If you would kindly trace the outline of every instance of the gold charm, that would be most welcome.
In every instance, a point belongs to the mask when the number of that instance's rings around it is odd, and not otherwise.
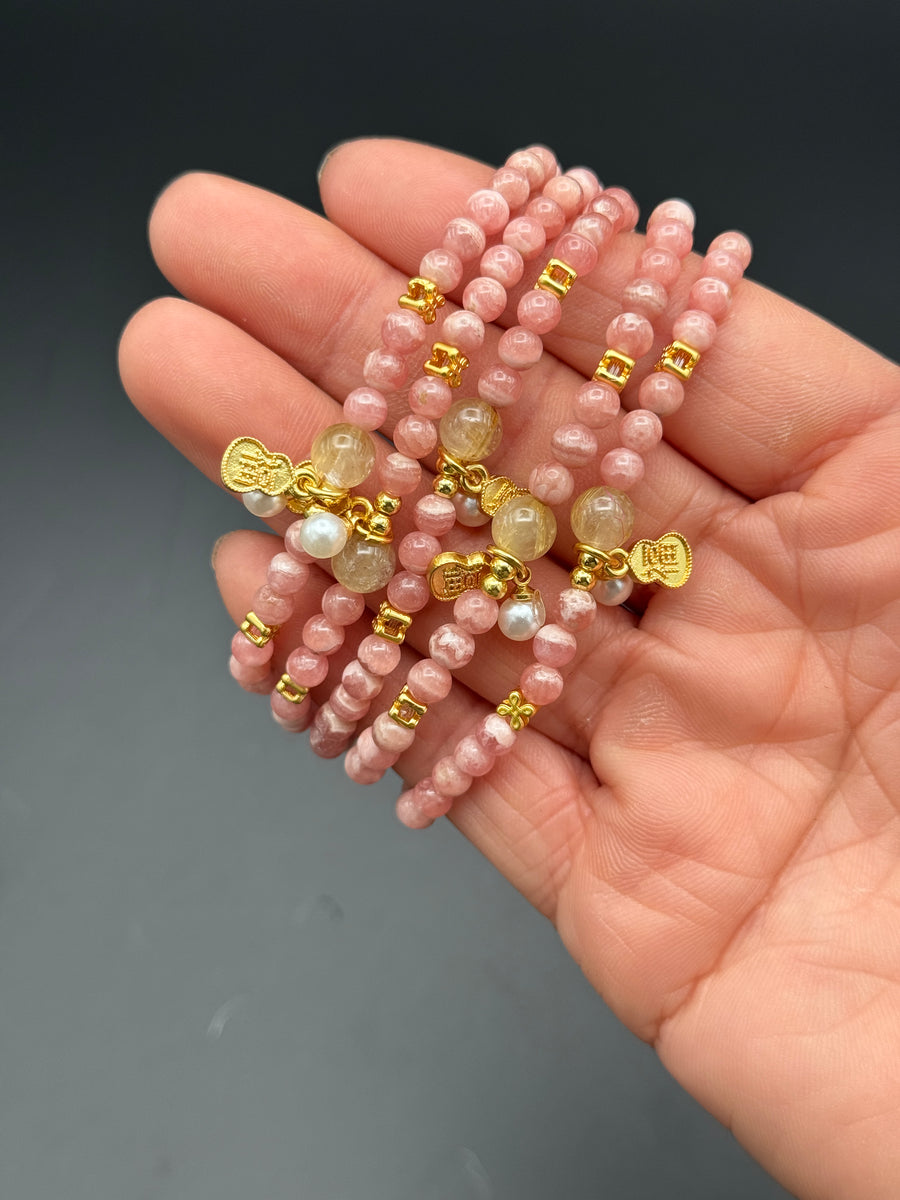
[[[518,690],[513,690],[497,707],[498,714],[507,719],[509,725],[515,732],[519,732],[526,726],[537,711],[537,706],[526,701]]]
[[[654,369],[656,371],[664,371],[675,375],[684,380],[689,379],[700,358],[700,353],[685,343],[675,340],[664,349]]]
[[[417,701],[411,693],[405,684],[389,710],[390,717],[399,724],[407,728],[415,728],[427,711],[427,706]]]
[[[511,479],[501,476],[493,476],[484,485],[480,493],[479,503],[482,510],[492,517],[500,507],[509,500],[520,496],[529,494],[527,489],[519,486]]]
[[[534,289],[546,290],[561,299],[565,297],[577,278],[577,272],[561,260],[551,257],[534,287]]]
[[[421,317],[426,325],[434,324],[437,314],[436,310],[445,304],[445,297],[439,293],[436,283],[423,277],[415,277],[409,280],[407,293],[399,298],[398,302],[400,306],[417,312]]]
[[[402,645],[413,618],[407,614],[395,609],[386,601],[381,603],[379,610],[372,622],[373,633],[385,640]]]
[[[240,493],[259,491],[270,496],[283,495],[293,483],[294,469],[290,459],[279,453],[272,453],[257,439],[250,437],[241,437],[232,441],[225,451],[221,465],[222,482],[232,491]]]
[[[241,632],[256,646],[261,647],[267,644],[275,635],[280,627],[276,625],[268,626],[258,618],[254,612],[249,611],[240,626]]]
[[[690,576],[692,567],[692,552],[685,538],[674,530],[653,541],[643,539],[637,542],[628,553],[628,565],[633,575],[642,583],[656,583],[668,588],[677,588],[682,586]]]
[[[432,357],[426,361],[423,368],[426,373],[445,379],[451,388],[457,388],[461,386],[463,370],[469,366],[469,360],[457,348],[447,343],[435,342],[432,347]]]
[[[308,696],[309,689],[295,683],[291,678],[289,674],[284,673],[276,685],[277,692],[282,695],[285,699],[294,704],[299,704]]]
[[[489,572],[489,560],[484,552],[478,551],[468,556],[452,552],[445,552],[437,555],[431,563],[428,573],[428,579],[432,595],[437,599],[447,601],[453,600],[466,591],[480,588],[484,579]]]
[[[635,365],[635,360],[608,348],[594,372],[593,376],[595,380],[608,383],[621,393]]]

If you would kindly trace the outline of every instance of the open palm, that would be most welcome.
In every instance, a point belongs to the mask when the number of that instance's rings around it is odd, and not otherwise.
[[[581,642],[561,701],[541,712],[508,755],[456,805],[451,817],[513,883],[552,920],[589,979],[631,1029],[653,1043],[667,1066],[783,1182],[803,1196],[877,1199],[900,1195],[900,600],[900,370],[816,317],[747,282],[713,350],[705,357],[634,496],[640,537],[680,529],[694,548],[694,576],[682,591],[636,596],[643,615],[605,609]],[[170,186],[155,209],[150,232],[157,261],[186,300],[157,300],[136,315],[123,336],[120,367],[129,394],[152,422],[213,479],[228,441],[247,433],[299,460],[354,386],[383,318],[446,223],[490,174],[486,167],[430,148],[382,141],[347,144],[329,159],[321,184],[330,223],[278,197],[217,176],[189,176]],[[591,280],[576,287],[519,404],[503,413],[504,441],[491,466],[523,480],[542,459],[576,381],[592,371],[641,241],[637,234],[620,237]],[[496,634],[487,635],[435,720],[424,720],[414,747],[398,764],[405,779],[419,779],[480,711],[487,711],[517,683],[523,651]],[[215,564],[226,605],[241,617],[273,551],[271,536],[246,531],[221,543]],[[566,586],[569,543],[535,573],[548,599]],[[287,653],[327,584],[315,578],[280,646]],[[447,611],[415,620],[401,672]],[[696,258],[672,298],[677,312],[700,265]],[[470,530],[453,548],[484,543]],[[577,473],[577,488],[593,483],[588,469]]]

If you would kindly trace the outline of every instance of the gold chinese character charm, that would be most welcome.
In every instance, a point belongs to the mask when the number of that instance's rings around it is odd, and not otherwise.
[[[439,554],[433,559],[428,572],[428,579],[432,595],[437,599],[447,601],[453,600],[466,591],[480,588],[490,569],[488,557],[484,552],[479,551],[469,555],[464,555],[453,552],[446,552]]]
[[[653,541],[645,539],[637,541],[628,554],[628,566],[635,578],[642,583],[656,583],[668,588],[678,588],[688,581],[692,568],[692,552],[685,538],[674,530]]]
[[[294,467],[289,458],[282,453],[272,453],[257,439],[250,437],[240,437],[231,442],[225,451],[221,465],[221,477],[226,487],[237,493],[259,491],[270,496],[283,495],[293,483]]]

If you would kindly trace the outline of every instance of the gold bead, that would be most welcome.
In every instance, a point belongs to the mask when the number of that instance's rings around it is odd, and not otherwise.
[[[454,479],[447,477],[439,477],[435,479],[433,486],[433,491],[437,494],[444,497],[450,498],[455,495],[458,489],[458,484]]]
[[[583,550],[579,556],[579,565],[587,570],[591,572],[596,571],[600,565],[601,560],[597,554],[590,550]]]
[[[494,575],[490,574],[486,576],[481,585],[481,589],[485,594],[494,599],[499,600],[505,596],[507,589],[506,584]]]
[[[515,569],[512,564],[505,560],[497,558],[492,562],[491,569],[491,573],[499,580],[505,582],[512,578],[515,573]]]
[[[370,517],[367,523],[371,533],[380,538],[387,537],[391,531],[391,523],[390,518],[386,515],[381,513],[375,512]]]
[[[401,509],[401,498],[383,491],[378,493],[375,499],[375,507],[379,512],[389,516],[395,515]]]
[[[596,580],[592,572],[581,567],[572,570],[570,577],[571,583],[574,588],[585,590],[590,590],[595,586]]]

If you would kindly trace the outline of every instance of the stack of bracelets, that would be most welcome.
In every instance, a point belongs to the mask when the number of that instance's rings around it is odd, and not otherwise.
[[[635,519],[628,493],[644,476],[644,458],[662,438],[662,418],[680,407],[686,382],[711,344],[752,255],[748,238],[734,231],[715,237],[664,351],[638,389],[638,406],[624,412],[619,399],[637,361],[648,353],[693,240],[694,213],[681,199],[662,202],[649,216],[645,240],[593,376],[573,391],[570,415],[552,434],[548,457],[532,469],[526,486],[484,465],[502,440],[499,410],[518,402],[525,373],[542,358],[542,336],[557,327],[568,291],[594,269],[618,233],[635,229],[639,211],[628,191],[603,187],[592,172],[581,167],[562,173],[550,150],[537,146],[515,153],[445,229],[441,245],[425,255],[362,368],[363,382],[343,402],[344,420],[321,431],[300,464],[251,437],[237,437],[223,453],[222,479],[252,513],[267,519],[286,509],[298,514],[232,642],[231,674],[249,692],[270,692],[273,717],[287,731],[309,730],[312,749],[324,758],[345,754],[346,773],[358,783],[374,783],[414,741],[418,723],[450,693],[453,672],[473,660],[477,637],[497,626],[504,637],[532,645],[518,685],[432,766],[431,774],[399,797],[396,814],[409,828],[426,828],[516,743],[516,737],[538,710],[560,697],[579,633],[594,621],[598,608],[627,602],[635,581],[680,588],[691,573],[691,548],[676,531],[626,547]],[[531,564],[549,552],[558,534],[553,509],[569,502],[577,559],[568,587],[555,599],[556,621],[547,625],[544,599],[531,584]],[[357,729],[398,664],[410,624],[432,599],[452,603],[452,620],[439,626],[392,701],[357,737]],[[334,580],[278,677],[272,670],[273,638],[292,613],[313,561],[329,560]],[[343,645],[349,628],[366,618],[366,598],[386,588],[386,596],[326,701],[315,709],[309,693],[329,677],[329,657]],[[508,295],[536,259],[543,265],[517,305],[516,323],[500,335],[496,362],[473,367],[485,340],[485,326],[505,313]],[[377,466],[373,437],[388,417],[387,395],[406,386],[410,359],[420,364],[431,339],[430,353],[406,392],[409,411],[393,429],[393,451]],[[392,519],[422,482],[422,460],[437,456],[433,492],[414,503],[415,530],[393,547]],[[598,429],[616,427],[616,445],[595,462],[597,484],[574,498],[573,468],[584,469],[598,459]],[[484,548],[464,555],[451,549],[456,526],[475,528],[491,522]],[[477,374],[476,397],[456,399],[468,371]],[[478,261],[455,309],[446,299]],[[358,494],[364,482],[373,498]]]

